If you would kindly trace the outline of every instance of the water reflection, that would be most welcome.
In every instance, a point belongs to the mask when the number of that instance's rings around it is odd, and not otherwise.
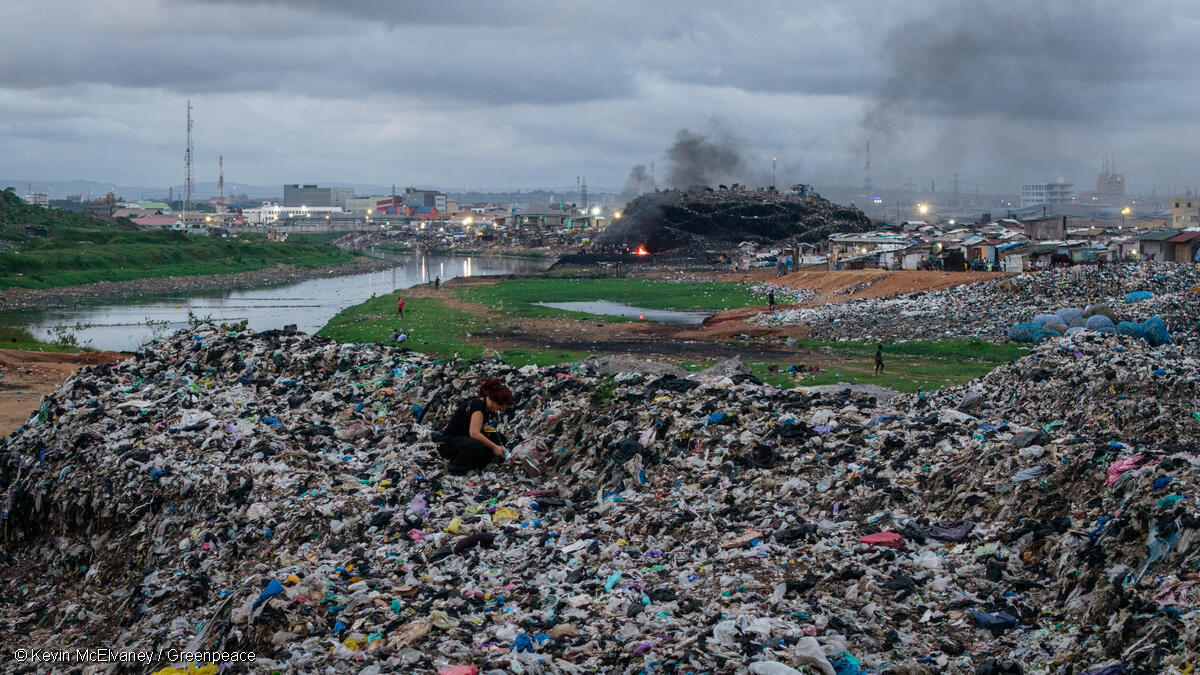
[[[56,327],[81,327],[71,331],[82,344],[100,349],[133,350],[160,332],[169,333],[188,325],[189,314],[229,323],[245,320],[253,330],[266,330],[294,323],[301,331],[316,332],[339,311],[375,296],[433,281],[435,275],[443,281],[459,276],[480,276],[531,273],[544,270],[549,261],[491,256],[458,257],[377,252],[378,256],[397,262],[397,267],[370,273],[314,279],[292,284],[246,290],[205,292],[189,296],[142,298],[92,305],[11,312],[2,318],[6,324],[26,325],[38,339],[53,340]]]

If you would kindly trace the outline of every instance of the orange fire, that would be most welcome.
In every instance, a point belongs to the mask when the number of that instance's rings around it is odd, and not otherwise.
[[[649,254],[647,250],[643,246],[639,245],[639,246],[635,252],[636,255],[640,256],[644,256]]]

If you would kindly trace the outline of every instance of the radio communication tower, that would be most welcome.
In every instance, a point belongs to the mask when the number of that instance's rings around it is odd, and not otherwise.
[[[185,194],[183,206],[183,216],[186,223],[187,211],[194,209],[194,195],[195,189],[194,182],[192,130],[193,126],[191,114],[192,107],[188,99],[187,106],[187,120],[186,124],[187,136],[185,155],[185,179],[184,190]]]

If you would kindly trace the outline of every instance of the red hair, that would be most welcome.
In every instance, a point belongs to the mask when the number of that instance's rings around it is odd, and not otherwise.
[[[490,398],[495,404],[506,406],[513,404],[513,396],[511,390],[506,386],[498,378],[490,377],[485,379],[481,382],[480,389],[480,396],[484,398]]]

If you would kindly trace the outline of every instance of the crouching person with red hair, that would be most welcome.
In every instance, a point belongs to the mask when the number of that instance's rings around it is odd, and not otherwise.
[[[458,475],[483,469],[493,462],[498,463],[505,461],[509,453],[505,446],[506,440],[503,435],[492,429],[489,423],[499,414],[504,412],[513,402],[512,391],[497,378],[487,378],[482,381],[478,395],[467,399],[460,403],[447,424],[439,453],[449,461],[448,472]]]

